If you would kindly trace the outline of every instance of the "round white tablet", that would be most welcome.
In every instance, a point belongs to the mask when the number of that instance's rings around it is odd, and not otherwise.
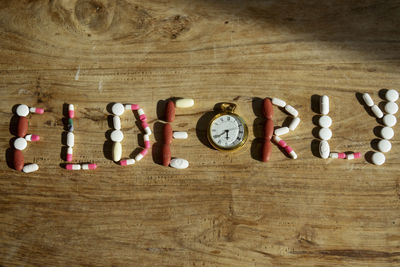
[[[382,165],[385,161],[385,157],[383,153],[379,152],[375,152],[372,156],[372,157],[371,161],[372,159],[373,164],[378,165]]]
[[[123,105],[120,103],[115,103],[112,107],[112,113],[115,115],[120,116],[124,113],[125,109],[124,105]]]
[[[396,117],[394,115],[390,114],[386,114],[383,118],[383,123],[385,126],[392,127],[395,125],[396,125],[397,121]]]
[[[393,101],[391,102],[397,101],[399,97],[399,93],[395,90],[393,89],[391,89],[386,92],[385,97],[388,101]]]
[[[390,151],[392,146],[390,142],[387,140],[383,139],[379,141],[377,145],[380,152],[384,152],[385,153]]]
[[[20,150],[24,150],[27,146],[27,142],[24,138],[20,137],[21,138],[17,138],[14,142],[14,145],[15,149]]]
[[[329,128],[332,124],[332,120],[329,116],[325,115],[320,117],[318,122],[320,127],[327,128]]]
[[[319,135],[320,139],[324,140],[328,140],[331,139],[332,135],[332,131],[328,128],[321,128],[319,131]]]
[[[111,134],[111,140],[114,142],[121,142],[123,140],[124,136],[122,132],[123,131],[118,130],[114,130]]]
[[[26,105],[22,104],[18,106],[16,110],[17,115],[22,117],[26,117],[29,113],[29,107]]]
[[[388,127],[383,127],[381,130],[381,134],[382,138],[389,140],[394,137],[394,132],[392,128]]]
[[[385,112],[389,114],[393,114],[397,113],[398,109],[398,105],[394,102],[387,102],[384,107]]]

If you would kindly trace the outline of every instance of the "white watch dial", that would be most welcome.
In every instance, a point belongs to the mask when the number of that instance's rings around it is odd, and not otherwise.
[[[244,126],[241,120],[235,116],[229,115],[223,115],[214,120],[211,125],[210,130],[210,136],[213,142],[220,147],[226,148],[230,148],[234,147],[243,141],[245,134]]]

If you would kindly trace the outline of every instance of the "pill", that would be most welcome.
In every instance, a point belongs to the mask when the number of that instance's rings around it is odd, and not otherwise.
[[[268,119],[272,119],[273,117],[273,107],[270,99],[269,98],[265,98],[263,102],[263,111],[264,117]]]
[[[14,150],[13,159],[14,168],[18,171],[21,171],[23,169],[24,165],[24,156],[22,151],[20,150]]]
[[[139,116],[144,115],[145,115],[144,110],[141,108],[140,107],[137,111],[137,112]]]
[[[273,136],[273,138],[274,142],[282,148],[285,148],[287,145],[287,143],[279,137],[277,136]]]
[[[167,123],[164,125],[163,132],[163,140],[164,144],[168,144],[172,143],[172,134],[173,136],[171,124]]]
[[[137,162],[141,160],[148,152],[148,149],[143,149],[137,156],[136,154],[135,161]]]
[[[383,113],[380,108],[376,105],[373,105],[371,108],[372,111],[374,115],[378,118],[382,118],[384,114]]]
[[[126,160],[121,160],[120,163],[121,167],[122,166],[132,165],[135,164],[135,160],[133,159],[124,159]]]
[[[112,148],[112,153],[113,161],[117,162],[121,159],[122,153],[122,146],[120,142],[114,142]]]
[[[272,98],[272,104],[278,106],[278,107],[282,107],[282,108],[286,106],[286,102],[285,101],[278,98]]]
[[[381,137],[387,140],[389,140],[394,137],[394,132],[392,128],[388,127],[383,127],[381,130]]]
[[[294,117],[297,117],[298,115],[298,111],[293,107],[289,105],[287,105],[286,104],[285,109],[288,113]]]
[[[294,131],[296,129],[300,122],[300,118],[298,117],[294,118],[293,119],[289,125],[289,130]]]
[[[385,153],[390,151],[392,147],[391,143],[388,140],[382,139],[378,142],[377,147],[380,152],[381,152]]]
[[[28,119],[25,117],[19,117],[17,129],[17,136],[19,137],[23,137],[27,134],[28,126]]]
[[[66,164],[65,168],[68,170],[81,170],[81,165],[79,164]]]
[[[347,154],[346,157],[348,160],[352,160],[356,157],[353,156],[355,155],[351,153],[352,154]]]
[[[322,97],[321,95],[320,102],[320,110],[321,114],[326,115],[328,114],[330,109],[329,104],[329,97],[325,95],[323,95]]]
[[[138,110],[140,108],[138,104],[126,104],[125,107],[126,110]]]
[[[331,152],[329,156],[329,157],[334,159],[338,159],[339,157],[338,153],[332,152]]]
[[[373,164],[378,165],[382,165],[385,161],[385,157],[383,153],[379,152],[374,152],[371,158]]]
[[[375,104],[374,103],[371,97],[368,93],[364,93],[362,96],[362,97],[364,101],[367,106],[371,107]]]
[[[139,116],[139,119],[142,121],[147,121],[147,116],[144,114],[143,114]]]
[[[149,135],[145,134],[144,136],[144,140],[145,148],[150,148],[150,144]]]
[[[73,132],[74,130],[74,125],[73,120],[74,119],[70,118],[68,120],[68,127],[67,127],[69,132]]]
[[[71,162],[73,157],[73,149],[72,147],[68,147],[67,150],[66,160],[67,162]]]
[[[324,140],[322,140],[319,145],[319,151],[321,158],[326,159],[329,157],[330,153],[330,147],[328,142]]]
[[[175,131],[177,132],[173,132],[173,138],[176,139],[187,139],[188,137],[188,133],[183,131]]]
[[[120,103],[115,103],[114,105],[113,103],[112,109],[112,113],[115,115],[120,116],[124,113],[125,109],[123,105]]]
[[[111,133],[110,137],[113,142],[121,142],[123,140],[124,136],[121,130],[113,130]]]
[[[385,98],[389,101],[393,102],[397,101],[399,97],[399,93],[395,90],[393,89],[388,90],[385,94]]]
[[[357,159],[361,157],[361,153],[359,152],[354,152],[356,153],[351,153],[346,155],[346,157],[348,160]]]
[[[386,116],[385,114],[382,120],[384,125],[390,127],[394,127],[392,126],[396,125],[397,121],[396,117],[394,115],[390,114],[386,114]]]
[[[40,136],[38,135],[29,134],[25,136],[25,140],[28,141],[33,142],[38,141],[40,140]]]
[[[397,113],[399,108],[398,109],[398,105],[394,102],[387,102],[384,107],[385,112],[389,114],[395,114]]]
[[[262,154],[262,161],[264,162],[268,162],[270,159],[272,148],[272,144],[270,139],[269,139],[265,140],[265,141],[263,145]]]
[[[189,166],[189,162],[187,160],[179,158],[175,158],[171,160],[170,165],[172,167],[178,169],[184,169],[188,167]]]
[[[324,128],[328,128],[332,125],[332,121],[331,117],[327,116],[328,115],[324,115],[320,117],[318,121],[319,126]]]
[[[44,109],[42,108],[31,107],[30,109],[29,107],[29,111],[32,113],[38,114],[42,114],[44,113]]]
[[[97,165],[94,163],[90,164],[82,164],[82,170],[93,170],[97,168]]]
[[[282,127],[275,129],[274,134],[277,136],[279,136],[289,133],[289,128],[287,127]]]
[[[24,150],[27,146],[27,140],[26,142],[25,138],[20,137],[18,138],[14,141],[14,148],[18,150]]]
[[[294,159],[297,159],[297,155],[290,146],[287,146],[284,148],[287,153]]]
[[[74,134],[72,132],[68,132],[67,135],[67,146],[72,147],[74,146]]]
[[[266,140],[270,140],[272,138],[274,131],[274,124],[272,119],[268,119],[265,121],[264,132],[264,137]]]
[[[328,128],[324,128],[324,127],[320,129],[318,134],[320,139],[325,140],[330,140],[332,136],[332,131]]]
[[[186,98],[182,98],[184,99],[177,99],[175,102],[175,106],[178,108],[188,108],[193,106],[194,104],[194,100],[192,99]]]
[[[168,166],[170,164],[171,158],[171,154],[170,145],[168,144],[164,144],[162,147],[162,161],[164,166]]]
[[[144,130],[147,135],[151,135],[152,133],[151,129],[149,128],[151,127],[146,126],[148,127],[144,128]]]
[[[113,116],[113,126],[115,130],[120,130],[121,128],[121,121],[119,116]]]
[[[173,101],[171,100],[170,100],[167,102],[165,114],[166,120],[168,122],[173,122],[175,118],[175,106]]]
[[[342,152],[340,153],[338,153],[338,158],[341,159],[345,159],[346,158],[346,154]]]
[[[73,119],[75,117],[74,106],[73,104],[69,104],[68,107],[68,114],[69,118]]]
[[[21,117],[26,117],[29,113],[29,107],[26,105],[22,104],[18,106],[16,110],[16,114]]]
[[[38,164],[32,163],[33,164],[28,164],[24,166],[22,171],[25,173],[29,173],[37,171],[39,168]]]

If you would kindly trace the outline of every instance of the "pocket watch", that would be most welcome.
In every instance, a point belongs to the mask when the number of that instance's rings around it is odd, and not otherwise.
[[[216,149],[220,151],[224,151],[228,152],[237,150],[243,146],[247,140],[248,136],[248,130],[247,126],[245,122],[239,115],[234,112],[236,105],[232,103],[222,103],[220,106],[220,112],[212,118],[209,124],[207,131],[207,136],[208,140],[212,146]]]

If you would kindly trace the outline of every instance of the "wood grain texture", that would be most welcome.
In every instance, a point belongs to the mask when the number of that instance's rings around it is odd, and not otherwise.
[[[393,148],[383,166],[377,167],[363,160],[322,160],[313,154],[314,111],[311,104],[316,95],[330,95],[333,138],[330,143],[334,151],[372,151],[371,140],[376,138],[373,129],[378,125],[356,98],[357,92],[369,92],[377,103],[381,101],[377,92],[384,88],[400,88],[400,3],[394,0],[340,1],[243,1],[173,0],[169,1],[87,0],[20,1],[2,0],[0,4],[0,142],[3,155],[0,160],[0,265],[5,266],[389,266],[400,265],[400,157],[399,126],[394,126]],[[172,125],[174,130],[189,131],[189,140],[174,140],[171,146],[172,156],[186,158],[191,165],[186,171],[163,167],[150,154],[136,165],[123,168],[109,160],[109,144],[106,137],[110,130],[107,108],[110,102],[139,103],[146,113],[152,129],[153,155],[162,142],[162,122],[158,121],[157,108],[163,105],[162,101],[172,97],[195,98],[195,107],[186,110],[179,109]],[[274,145],[270,162],[260,163],[263,132],[262,101],[264,97],[280,97],[299,110],[302,121],[296,131],[284,138],[299,155],[299,160],[291,160]],[[249,124],[249,140],[242,150],[234,154],[223,154],[208,147],[204,140],[205,126],[215,103],[229,101],[238,103],[238,111]],[[39,172],[25,174],[12,170],[5,161],[12,136],[10,125],[13,121],[12,107],[19,103],[46,108],[46,114],[29,116],[29,133],[40,134],[41,141],[30,145],[24,153],[26,162],[39,163]],[[62,157],[63,103],[74,103],[76,108],[74,154],[76,162],[96,162],[99,166],[96,171],[69,172],[60,167]],[[122,118],[124,158],[136,152],[139,131],[133,114],[125,114]],[[275,108],[274,121],[278,126],[284,122],[286,115]]]

